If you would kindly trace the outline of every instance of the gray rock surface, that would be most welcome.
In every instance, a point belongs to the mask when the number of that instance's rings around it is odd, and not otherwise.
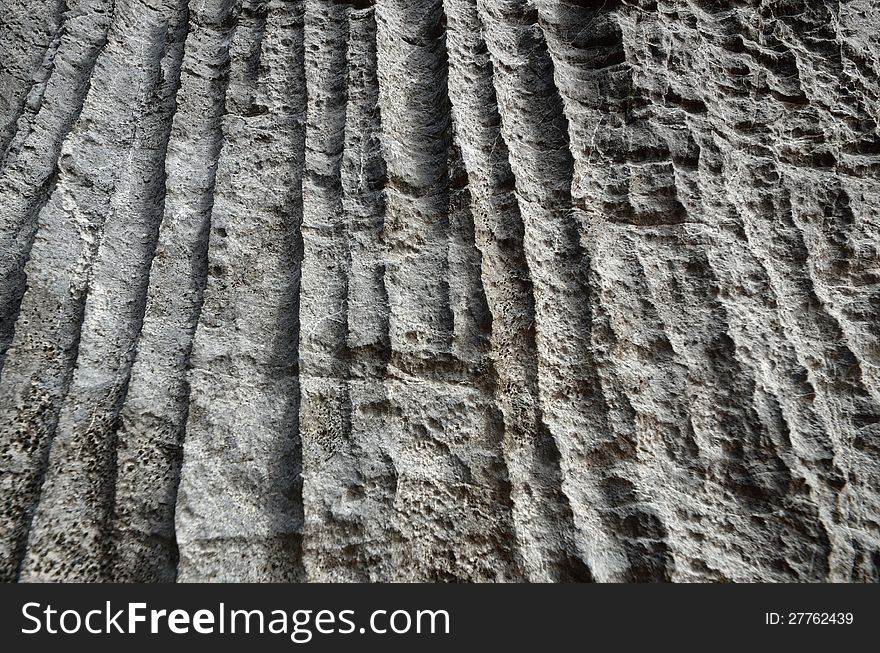
[[[880,565],[880,6],[872,0],[376,0],[1,0],[0,25],[0,579],[31,581],[879,581]]]

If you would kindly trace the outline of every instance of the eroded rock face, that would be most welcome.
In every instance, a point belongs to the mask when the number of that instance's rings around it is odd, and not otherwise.
[[[880,575],[880,8],[873,0],[657,0],[194,0],[3,0],[0,28],[0,575],[4,580],[619,581],[878,581]]]

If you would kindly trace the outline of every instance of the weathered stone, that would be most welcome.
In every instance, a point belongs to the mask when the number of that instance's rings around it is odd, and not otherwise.
[[[4,1],[0,42],[0,580],[156,581],[879,581],[880,571],[880,12],[876,2],[656,0],[70,0]]]

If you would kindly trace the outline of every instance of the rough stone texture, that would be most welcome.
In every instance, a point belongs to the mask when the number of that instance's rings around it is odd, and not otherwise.
[[[0,19],[0,580],[179,581],[879,581],[880,570],[880,6],[872,0],[377,0],[1,0]]]

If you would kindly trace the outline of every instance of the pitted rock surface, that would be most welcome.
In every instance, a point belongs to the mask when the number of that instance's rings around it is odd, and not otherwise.
[[[737,0],[1,0],[0,36],[0,579],[13,581],[879,581],[880,570],[880,6],[872,0]]]

